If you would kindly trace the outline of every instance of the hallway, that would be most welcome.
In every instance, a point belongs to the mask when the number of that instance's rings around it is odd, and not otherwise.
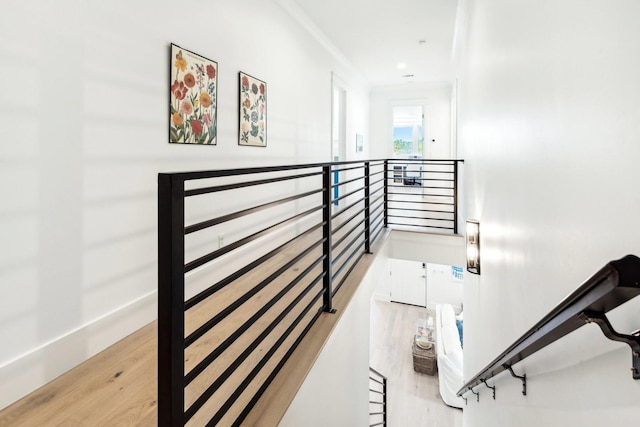
[[[439,396],[437,376],[431,376],[414,372],[411,349],[411,339],[417,327],[418,318],[425,318],[425,308],[415,306],[371,300],[370,366],[388,377],[388,425],[393,426],[422,427],[462,427],[462,410],[446,406]]]

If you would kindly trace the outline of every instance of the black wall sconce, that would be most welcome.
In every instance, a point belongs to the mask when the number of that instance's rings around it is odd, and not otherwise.
[[[466,220],[466,249],[467,271],[476,274],[480,274],[480,259],[479,222],[476,220]]]

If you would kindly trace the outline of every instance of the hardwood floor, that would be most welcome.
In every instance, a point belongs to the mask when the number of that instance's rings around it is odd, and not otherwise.
[[[438,377],[418,373],[413,370],[413,362],[411,348],[411,340],[418,323],[418,319],[426,317],[424,308],[409,305],[372,300],[371,307],[370,365],[388,378],[388,426],[427,427],[462,427],[462,410],[447,406],[440,397],[438,389]]]

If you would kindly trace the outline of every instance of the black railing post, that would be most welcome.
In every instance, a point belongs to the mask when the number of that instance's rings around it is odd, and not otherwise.
[[[365,164],[364,175],[364,185],[365,221],[365,253],[371,254],[371,229],[370,206],[370,162],[366,160]]]
[[[158,426],[163,427],[180,426],[184,425],[184,261],[184,180],[165,174],[159,174],[158,179]]]
[[[454,208],[453,206],[454,212],[454,234],[457,234],[458,230],[458,160],[453,160],[454,172],[453,183],[454,189],[453,187],[454,196],[453,194],[454,200]]]
[[[331,192],[332,180],[332,166],[330,163],[323,166],[323,237],[324,241],[323,246],[323,268],[324,276],[323,280],[324,298],[323,310],[326,312],[333,312],[332,301],[332,214]]]
[[[387,425],[387,400],[388,402],[387,395],[387,378],[383,376],[383,425],[386,427]]]
[[[384,214],[384,228],[388,227],[388,196],[389,168],[389,164],[388,160],[384,160],[384,204],[383,208]]]

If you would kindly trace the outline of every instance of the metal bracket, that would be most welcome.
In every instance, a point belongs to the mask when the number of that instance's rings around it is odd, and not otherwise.
[[[516,375],[510,365],[504,364],[503,367],[509,371],[512,376],[513,377],[521,380],[523,388],[522,392],[523,396],[527,396],[526,379],[526,373],[522,376],[520,376]]]
[[[629,345],[632,351],[632,367],[631,369],[634,379],[640,379],[640,337],[637,332],[632,335],[621,334],[614,330],[611,324],[605,314],[598,312],[586,311],[580,314],[580,318],[587,323],[596,323],[600,328],[605,336],[609,339],[615,341],[623,342]]]
[[[465,406],[466,406],[468,402],[467,398],[466,398],[463,396],[460,397],[465,401]]]
[[[496,399],[495,395],[496,391],[496,387],[494,386],[492,387],[487,384],[486,380],[482,379],[480,381],[485,384],[485,386],[492,390],[493,394],[493,398],[494,400]]]
[[[477,402],[479,402],[479,393],[476,393],[471,386],[470,388],[469,386],[469,389],[472,393],[476,395]]]

